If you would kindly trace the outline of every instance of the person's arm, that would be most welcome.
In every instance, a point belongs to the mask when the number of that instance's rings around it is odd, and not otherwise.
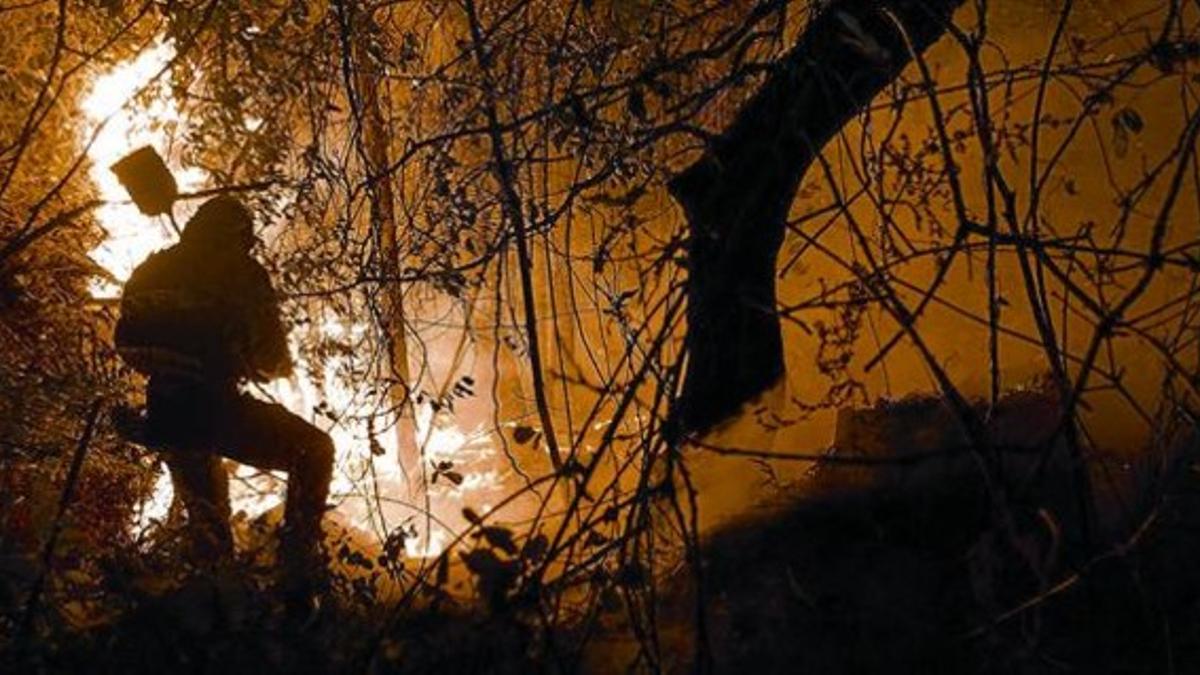
[[[246,357],[249,378],[262,382],[292,375],[294,367],[287,341],[287,335],[277,297],[266,270],[256,262],[252,261],[252,284],[248,291],[249,310],[248,323],[248,341]]]

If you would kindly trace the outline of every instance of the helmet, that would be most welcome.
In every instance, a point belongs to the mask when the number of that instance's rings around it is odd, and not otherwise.
[[[204,202],[188,222],[180,239],[185,242],[222,246],[235,246],[248,252],[255,240],[253,229],[253,215],[245,205],[234,197],[221,195]]]

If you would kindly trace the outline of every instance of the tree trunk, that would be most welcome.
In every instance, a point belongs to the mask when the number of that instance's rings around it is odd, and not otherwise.
[[[784,236],[787,216],[802,179],[821,148],[896,78],[913,57],[910,48],[923,52],[945,32],[952,14],[963,0],[836,0],[811,21],[794,47],[779,61],[758,92],[738,112],[732,124],[713,140],[703,155],[668,184],[672,195],[682,208],[689,225],[688,358],[682,394],[672,414],[672,434],[702,433],[737,412],[743,403],[773,386],[785,373],[775,288],[776,257]]]
[[[395,216],[395,196],[392,177],[388,175],[392,135],[384,113],[390,108],[387,91],[380,89],[382,67],[367,47],[370,35],[380,31],[372,16],[353,14],[357,6],[339,3],[343,25],[343,47],[347,52],[344,63],[346,82],[356,122],[356,147],[365,169],[370,210],[370,221],[379,270],[385,276],[401,273],[401,256]],[[379,300],[379,328],[383,336],[387,359],[384,365],[388,371],[382,374],[389,383],[388,395],[397,415],[396,430],[399,463],[405,471],[408,465],[419,466],[420,461],[416,454],[420,445],[416,430],[412,392],[414,387],[408,361],[403,286],[397,281],[385,282]]]

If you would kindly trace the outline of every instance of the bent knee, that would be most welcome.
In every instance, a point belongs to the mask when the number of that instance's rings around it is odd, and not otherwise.
[[[319,491],[323,492],[332,477],[335,458],[335,447],[329,436],[323,433],[318,433],[307,439],[297,448],[298,452],[293,456],[292,465],[289,471],[290,475],[305,485],[312,485]]]
[[[319,467],[322,472],[331,472],[335,459],[335,448],[332,438],[323,432],[314,435],[306,444],[304,455],[306,463],[315,468]]]

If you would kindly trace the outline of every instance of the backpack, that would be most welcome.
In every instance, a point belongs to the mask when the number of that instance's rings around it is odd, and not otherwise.
[[[209,381],[234,380],[244,378],[261,379],[259,371],[266,369],[263,364],[288,352],[266,272],[248,256],[217,255],[199,247],[179,244],[151,255],[135,269],[124,288],[115,335],[116,350],[125,362],[138,372],[151,376],[161,375]],[[264,323],[268,336],[263,341]]]

